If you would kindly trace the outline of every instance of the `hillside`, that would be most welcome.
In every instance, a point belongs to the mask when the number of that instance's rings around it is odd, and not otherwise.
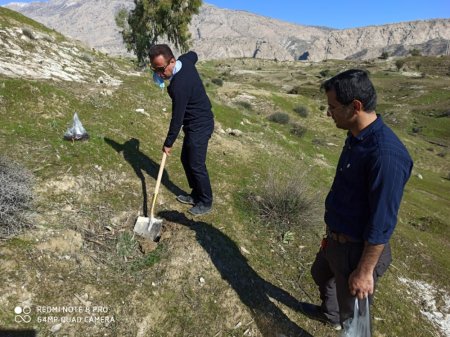
[[[161,155],[161,148],[170,120],[170,98],[153,84],[149,72],[136,69],[133,62],[95,52],[15,12],[0,7],[0,154],[30,170],[35,177],[33,211],[26,216],[34,226],[15,237],[0,240],[0,337],[10,329],[33,330],[40,336],[263,336],[305,336],[326,337],[339,335],[325,326],[307,319],[296,310],[296,300],[318,303],[319,297],[309,271],[323,233],[323,202],[332,181],[338,156],[345,136],[326,115],[326,98],[318,89],[323,80],[347,68],[360,67],[369,70],[379,93],[379,112],[407,146],[416,164],[413,175],[408,183],[392,243],[394,263],[380,282],[373,309],[375,337],[448,337],[450,261],[449,156],[450,57],[408,57],[399,71],[394,60],[303,62],[280,62],[245,58],[200,62],[198,66],[212,102],[217,124],[210,145],[208,165],[215,194],[214,212],[198,220],[187,216],[187,207],[175,202],[175,194],[188,188],[179,158],[181,139],[176,141],[173,155],[169,157],[157,205],[158,217],[165,219],[161,241],[152,244],[133,235],[133,223],[152,194]],[[268,188],[283,188],[285,180],[301,187],[312,208],[291,225],[260,220],[250,201],[263,198]],[[90,136],[88,141],[72,142],[62,139],[76,111]],[[287,113],[291,123],[279,124],[267,119],[274,111]],[[16,306],[31,310],[21,313],[13,312]],[[30,322],[22,321],[29,314]]]
[[[219,59],[241,57],[253,57],[265,59],[290,60],[306,59],[312,61],[318,61],[326,59],[373,59],[379,57],[385,51],[394,56],[407,56],[411,50],[417,49],[424,55],[449,55],[450,27],[450,19],[407,22],[342,30],[293,24],[243,11],[223,9],[206,3],[201,7],[199,15],[194,16],[190,27],[193,47],[203,59]],[[46,2],[34,2],[27,4],[12,4],[8,7],[24,14],[64,34],[83,41],[93,48],[115,55],[124,55],[126,51],[114,20],[115,14],[122,8],[131,9],[134,5],[132,0],[50,0]]]

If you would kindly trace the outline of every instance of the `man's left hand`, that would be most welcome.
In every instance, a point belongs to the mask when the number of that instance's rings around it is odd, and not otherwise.
[[[165,154],[166,152],[166,155],[170,156],[172,148],[173,147],[169,147],[163,146],[162,150]]]
[[[349,288],[350,292],[353,296],[357,296],[360,300],[365,298],[373,294],[374,290],[374,283],[373,272],[364,272],[358,268],[350,274],[349,281]]]

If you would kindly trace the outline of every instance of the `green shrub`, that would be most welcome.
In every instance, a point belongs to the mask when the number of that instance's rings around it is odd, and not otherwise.
[[[379,58],[384,60],[388,59],[389,55],[390,54],[386,51],[383,51]]]
[[[405,62],[405,61],[400,59],[396,61],[395,64],[396,67],[398,71],[404,66]]]
[[[270,121],[281,124],[288,124],[290,119],[288,114],[286,113],[281,112],[278,112],[271,114],[268,118]]]
[[[210,81],[213,83],[218,86],[223,86],[223,80],[219,78],[214,78]]]
[[[292,123],[291,126],[290,133],[298,137],[303,137],[307,130],[306,127],[305,127],[298,123]]]
[[[410,51],[410,55],[413,56],[421,56],[421,54],[420,50],[419,50],[415,48],[411,50]]]
[[[116,251],[118,255],[126,261],[130,257],[131,257],[136,249],[138,244],[134,237],[134,235],[129,232],[123,232],[117,239],[116,247]]]
[[[309,115],[309,111],[308,107],[307,107],[303,105],[298,105],[292,110],[295,112],[300,115],[300,116],[305,118]]]
[[[330,75],[330,70],[328,69],[326,69],[319,72],[320,76],[326,78],[324,77],[329,77]]]

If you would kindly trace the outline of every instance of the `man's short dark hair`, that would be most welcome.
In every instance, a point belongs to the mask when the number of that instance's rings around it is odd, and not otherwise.
[[[172,51],[168,45],[166,44],[157,44],[152,46],[151,46],[149,50],[149,57],[151,63],[155,57],[162,55],[167,61],[168,61],[175,57]]]
[[[370,80],[366,71],[357,69],[352,69],[343,72],[327,80],[321,85],[321,89],[327,92],[334,90],[336,93],[336,98],[338,102],[344,105],[348,105],[355,99],[360,101],[363,105],[363,109],[368,112],[375,111],[377,99],[375,88]]]

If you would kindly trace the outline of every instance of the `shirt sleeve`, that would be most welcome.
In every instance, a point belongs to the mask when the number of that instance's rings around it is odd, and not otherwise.
[[[398,212],[403,193],[404,187],[409,177],[411,168],[403,157],[392,154],[385,154],[379,156],[372,161],[369,170],[369,210],[370,210],[368,226],[364,233],[364,239],[372,244],[384,244],[388,242],[396,226]]]
[[[166,139],[164,143],[164,147],[172,147],[179,133],[182,126],[186,108],[189,98],[189,91],[185,88],[181,88],[177,87],[173,89],[172,100],[172,116],[169,128]]]

